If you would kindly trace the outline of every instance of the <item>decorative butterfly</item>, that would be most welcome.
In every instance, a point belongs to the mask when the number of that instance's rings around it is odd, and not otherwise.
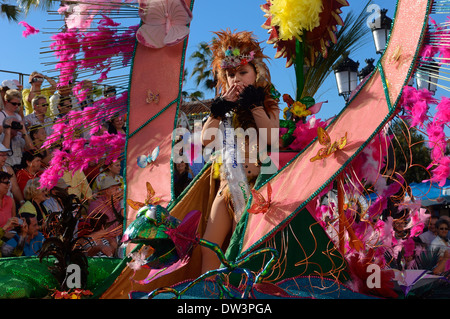
[[[188,25],[192,19],[192,14],[184,0],[139,0],[140,5],[139,14],[143,22],[136,34],[137,40],[143,45],[148,47],[157,49],[166,46],[174,45],[182,41],[189,33],[189,29]]]
[[[160,94],[158,93],[155,94],[149,90],[148,90],[146,99],[146,103],[151,104],[149,103],[156,102],[154,103],[158,104],[160,99]]]
[[[326,158],[328,157],[336,151],[338,150],[342,150],[347,144],[347,131],[345,134],[339,141],[334,141],[336,142],[331,143],[331,139],[326,130],[321,127],[318,127],[317,130],[319,143],[325,147],[321,148],[314,157],[310,159],[311,163],[317,160]]]
[[[267,201],[261,193],[254,189],[251,189],[252,194],[253,196],[254,202],[251,207],[247,210],[249,214],[250,213],[255,214],[261,214],[259,213],[265,214],[268,210],[270,206],[271,202],[272,189],[270,183],[268,183],[267,186]]]
[[[159,146],[157,146],[152,152],[150,155],[141,155],[137,157],[137,164],[140,168],[144,168],[148,166],[150,164],[154,162],[157,158],[159,154],[160,148],[159,150]]]
[[[152,186],[149,182],[146,182],[147,192],[147,197],[144,203],[135,201],[130,199],[127,199],[127,203],[132,209],[137,210],[138,210],[145,206],[154,205],[158,204],[161,200],[161,198],[157,197],[155,197],[155,192]]]
[[[390,64],[395,63],[397,69],[401,66],[406,63],[411,56],[410,54],[406,54],[406,56],[402,51],[402,46],[400,45],[398,46],[397,46],[391,56],[390,56],[388,60]]]

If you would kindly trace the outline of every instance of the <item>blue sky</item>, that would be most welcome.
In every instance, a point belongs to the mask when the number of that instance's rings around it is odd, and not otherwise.
[[[263,42],[264,51],[271,59],[269,66],[272,76],[272,81],[280,92],[295,96],[295,79],[293,67],[285,68],[285,58],[273,59],[275,52],[271,45],[265,43],[268,37],[267,31],[261,27],[265,19],[259,6],[265,3],[265,0],[229,0],[225,1],[211,0],[196,0],[193,10],[194,17],[192,22],[187,53],[187,58],[195,50],[198,43],[202,41],[211,41],[213,31],[224,29],[253,31],[259,40]],[[5,19],[0,19],[0,25],[4,31],[2,39],[3,45],[0,62],[0,69],[25,73],[30,73],[34,70],[43,71],[50,69],[42,63],[50,62],[48,54],[40,54],[50,43],[50,37],[52,32],[62,25],[61,19],[56,15],[49,15],[43,11],[33,11],[26,17],[20,19],[39,29],[40,33],[26,38],[22,37],[23,27]],[[331,75],[316,95],[316,101],[328,101],[317,116],[324,118],[337,114],[344,105],[344,99],[338,95],[334,75]],[[373,58],[377,61],[380,57],[376,54],[369,28],[367,28],[368,36],[368,42],[363,48],[351,53],[350,57],[354,60],[360,62],[360,68],[365,66],[364,59]],[[350,6],[343,9],[342,17],[350,11],[359,12],[364,8],[366,1],[360,0],[349,0]],[[388,10],[388,16],[393,17],[395,9],[395,1],[389,0],[373,0],[372,3]],[[197,89],[190,80],[185,86],[185,91],[193,91]],[[17,77],[0,72],[0,80],[17,78]],[[130,19],[122,23],[136,24],[140,20],[136,19]],[[189,70],[192,62],[186,59],[186,66]]]

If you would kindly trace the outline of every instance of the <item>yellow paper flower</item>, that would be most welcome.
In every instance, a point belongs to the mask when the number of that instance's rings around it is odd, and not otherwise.
[[[307,110],[307,109],[306,105],[298,101],[295,101],[292,106],[291,109],[291,113],[298,117],[306,117],[312,114],[310,110]]]
[[[282,40],[290,40],[294,38],[301,40],[304,31],[310,31],[321,24],[319,16],[323,9],[322,0],[271,0],[270,13],[272,17],[271,22],[272,26],[279,26],[279,38]]]

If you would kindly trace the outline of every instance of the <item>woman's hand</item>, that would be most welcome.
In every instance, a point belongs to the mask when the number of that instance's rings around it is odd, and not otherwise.
[[[244,89],[245,88],[243,84],[239,83],[234,83],[222,96],[222,98],[228,101],[232,102],[236,102]]]

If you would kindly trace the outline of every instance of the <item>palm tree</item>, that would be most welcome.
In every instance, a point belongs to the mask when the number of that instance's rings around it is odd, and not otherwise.
[[[0,11],[1,15],[7,18],[10,22],[12,21],[17,22],[19,17],[21,13],[21,11],[19,7],[14,5],[9,4],[4,2],[0,2]]]
[[[182,94],[183,99],[192,101],[202,99],[204,98],[204,93],[200,91],[197,90],[193,92],[189,93],[188,91],[184,90],[183,89]],[[185,68],[183,75],[183,84],[187,83],[186,82],[186,78],[188,74],[188,70],[186,69]]]
[[[52,8],[56,3],[61,1],[51,0],[15,0],[16,4],[10,4],[3,1],[0,2],[0,15],[4,16],[11,22],[17,22],[21,14],[27,15],[31,9],[38,9],[47,10]],[[63,3],[63,1],[60,2]]]
[[[208,90],[212,90],[216,87],[216,82],[211,68],[212,54],[208,44],[205,42],[200,42],[198,45],[198,50],[192,53],[189,59],[191,60],[195,60],[194,68],[192,71],[191,77],[196,76],[195,79],[196,85],[199,86],[203,81],[204,87]]]
[[[16,0],[18,6],[23,9],[23,11],[26,15],[32,9],[38,9],[47,10],[52,8],[58,3],[62,4],[66,1],[46,0]]]

